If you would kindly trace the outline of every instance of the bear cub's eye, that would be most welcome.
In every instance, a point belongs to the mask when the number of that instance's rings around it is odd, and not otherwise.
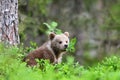
[[[59,44],[63,43],[61,42],[63,41],[59,41]]]
[[[65,42],[68,43],[68,41]]]

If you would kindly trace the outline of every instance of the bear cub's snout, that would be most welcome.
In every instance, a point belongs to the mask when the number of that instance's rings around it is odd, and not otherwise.
[[[65,50],[68,46],[68,45],[67,43],[65,46],[64,44]]]

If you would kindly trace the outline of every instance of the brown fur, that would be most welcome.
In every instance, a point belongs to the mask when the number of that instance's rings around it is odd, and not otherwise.
[[[49,50],[48,50],[44,48],[39,48],[34,51],[30,53],[25,57],[25,61],[27,62],[27,65],[33,66],[37,64],[36,60],[34,59],[49,59],[52,64],[54,61],[54,57]]]

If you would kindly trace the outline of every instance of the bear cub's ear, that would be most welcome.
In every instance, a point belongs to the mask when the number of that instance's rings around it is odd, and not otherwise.
[[[52,39],[54,38],[56,34],[53,32],[52,31],[49,35],[50,40],[54,40]]]
[[[68,32],[64,32],[64,34],[68,37],[69,37],[69,33]]]

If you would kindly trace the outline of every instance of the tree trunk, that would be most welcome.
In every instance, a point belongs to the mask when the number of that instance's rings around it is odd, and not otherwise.
[[[18,0],[0,0],[0,42],[4,42],[11,45],[16,45],[20,43],[19,39],[18,28]]]

